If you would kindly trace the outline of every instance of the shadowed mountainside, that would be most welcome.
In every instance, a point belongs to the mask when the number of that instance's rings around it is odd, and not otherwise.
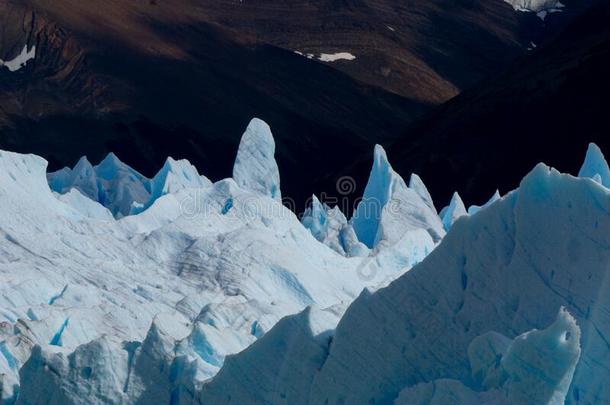
[[[427,114],[411,126],[400,139],[387,145],[388,155],[395,169],[404,175],[413,172],[418,173],[429,187],[439,209],[449,202],[453,191],[458,190],[467,204],[479,204],[488,200],[498,186],[503,193],[516,188],[519,181],[533,165],[542,161],[568,172],[576,174],[588,142],[596,142],[603,148],[610,148],[610,119],[607,110],[610,87],[610,2],[602,1],[585,14],[579,17],[557,36],[522,59],[497,77],[483,82]],[[337,174],[351,173],[362,183],[370,168],[370,156],[350,166]],[[337,177],[331,175],[320,188],[330,187]]]
[[[558,28],[570,15],[574,1],[566,1],[568,11],[548,16],[543,25],[534,13],[516,12],[504,1],[415,1],[405,4],[387,0],[311,1],[293,0],[281,3],[180,0],[171,4],[155,0],[124,1],[30,0],[0,0],[0,59],[11,60],[25,45],[36,46],[36,58],[16,73],[0,68],[0,148],[40,154],[49,160],[51,170],[74,164],[82,154],[97,162],[110,150],[149,177],[160,167],[167,155],[188,159],[213,180],[228,177],[238,141],[248,121],[255,115],[267,121],[273,129],[285,195],[296,199],[298,209],[312,192],[334,191],[334,183],[320,189],[321,179],[369,155],[373,144],[415,139],[406,128],[429,109],[504,67],[524,53],[530,41]],[[351,52],[357,59],[323,63],[318,60],[322,53]],[[428,145],[436,147],[436,138],[429,135]],[[294,53],[313,54],[312,59]],[[304,164],[299,156],[310,156]]]

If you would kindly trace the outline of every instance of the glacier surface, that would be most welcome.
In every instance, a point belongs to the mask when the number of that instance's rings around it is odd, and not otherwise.
[[[441,210],[440,215],[445,230],[448,231],[452,226],[458,218],[463,216],[468,215],[464,204],[458,192],[454,192],[449,205]]]
[[[419,263],[437,245],[428,228],[440,228],[440,220],[415,190],[406,190],[391,196],[402,209],[382,214],[382,227],[389,217],[409,227],[392,229],[390,244],[380,243],[372,251],[359,241],[351,224],[338,209],[315,204],[307,228],[279,201],[281,194],[273,142],[268,126],[255,118],[247,128],[238,151],[233,177],[211,183],[186,161],[169,160],[151,181],[110,154],[95,167],[84,157],[74,167],[46,174],[46,161],[36,156],[0,151],[0,382],[2,400],[8,404],[61,404],[188,403],[196,400],[204,385],[220,371],[228,358],[263,338],[283,317],[305,311],[307,328],[314,327],[317,342],[325,344],[347,306],[366,288],[378,289]],[[396,173],[395,182],[405,183]]]
[[[200,403],[292,403],[335,404],[339,403],[462,404],[602,404],[610,400],[610,190],[591,179],[572,177],[540,164],[521,183],[519,188],[472,215],[456,221],[447,235],[427,258],[386,287],[376,291],[364,290],[345,312],[329,340],[313,318],[314,309],[286,318],[249,348],[229,360],[221,370],[199,393]],[[280,356],[272,362],[265,361],[272,352]]]
[[[280,182],[279,170],[274,158],[275,148],[275,143],[270,128],[264,121],[255,118],[249,124],[241,140],[233,170],[233,179],[242,189],[261,194],[277,200],[281,200]]]
[[[610,187],[610,169],[606,160],[602,152],[598,146],[592,143],[588,147],[584,162],[578,174],[581,177],[588,177],[594,179],[599,183],[606,187]]]
[[[72,169],[65,168],[47,175],[50,188],[57,193],[63,194],[72,189],[77,189],[84,195],[108,208],[115,217],[120,218],[131,214],[134,207],[141,206],[150,199],[150,180],[124,163],[114,154],[110,152],[105,159],[96,166],[92,166],[86,157],[82,157]]]
[[[151,181],[111,154],[96,167],[83,158],[74,167],[46,175],[46,162],[39,157],[0,151],[0,398],[7,404],[261,403],[286,404],[332,403],[462,404],[585,404],[610,402],[610,191],[604,183],[608,167],[598,147],[590,146],[579,178],[564,174],[541,164],[525,177],[517,189],[468,214],[457,192],[439,215],[422,180],[413,174],[408,185],[392,168],[382,147],[375,147],[373,165],[363,199],[349,221],[337,207],[329,207],[315,197],[301,220],[283,205],[271,131],[265,123],[254,118],[244,134],[237,155],[233,177],[211,183],[188,162],[169,159]]]

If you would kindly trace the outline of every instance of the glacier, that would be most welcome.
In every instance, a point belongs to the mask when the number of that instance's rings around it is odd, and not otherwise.
[[[301,221],[304,227],[308,229],[317,240],[326,245],[338,253],[345,256],[369,256],[370,250],[363,243],[359,241],[353,228],[352,224],[348,222],[345,216],[337,206],[331,208],[323,202],[322,204],[314,194],[311,200],[311,205],[304,211]]]
[[[242,136],[233,170],[233,179],[242,189],[262,194],[277,200],[281,200],[280,181],[279,170],[276,162],[274,158],[275,146],[274,140],[270,128],[264,121],[255,118],[249,124],[245,132]]]
[[[120,218],[131,214],[134,207],[141,206],[150,199],[150,180],[124,163],[114,154],[114,153],[110,153],[98,165],[93,166],[84,155],[72,169],[65,168],[47,175],[50,188],[61,195],[72,189],[76,189],[84,195],[108,208],[115,217]]]
[[[338,207],[330,207],[315,197],[301,219],[281,204],[280,182],[271,130],[262,120],[253,119],[241,139],[232,177],[212,183],[188,162],[168,159],[155,177],[149,180],[111,154],[95,167],[84,157],[73,167],[46,175],[46,161],[36,156],[0,151],[0,398],[6,404],[257,403],[396,403],[403,404],[488,403],[585,404],[610,402],[610,269],[610,191],[604,184],[604,157],[595,145],[590,146],[579,177],[563,174],[540,163],[516,189],[469,213],[456,191],[449,206],[438,213],[422,179],[413,173],[408,184],[394,171],[382,146],[375,146],[370,177],[362,200],[349,220]]]
[[[408,187],[400,175],[394,171],[388,160],[386,152],[380,145],[375,145],[373,167],[362,198],[357,205],[353,216],[350,221],[359,240],[372,250],[381,244],[392,245],[398,242],[406,235],[417,233],[422,243],[432,246],[442,238],[445,233],[442,223],[435,210],[426,188],[417,176],[412,176],[412,187]]]
[[[610,169],[606,160],[600,148],[593,143],[590,143],[587,150],[584,162],[579,172],[579,177],[588,177],[594,179],[598,182],[606,187],[610,187]]]
[[[314,316],[313,308],[283,319],[269,332],[244,351],[230,358],[221,370],[199,393],[200,403],[282,403],[325,404],[329,403],[472,404],[589,404],[610,402],[610,326],[610,190],[590,179],[573,177],[540,164],[525,177],[519,187],[484,209],[456,221],[438,247],[421,262],[387,286],[376,291],[365,289],[347,309],[334,330],[322,331]],[[279,356],[272,362],[264,361],[275,353]]]
[[[454,192],[451,199],[450,203],[447,207],[443,208],[439,214],[442,220],[443,226],[446,232],[448,231],[459,217],[463,216],[468,215],[464,204],[458,192]]]
[[[475,205],[471,205],[468,209],[467,214],[472,215],[479,211],[488,207],[501,198],[501,196],[499,190],[496,190],[492,196],[486,203],[481,206]]]
[[[106,403],[188,403],[223,367],[225,361],[267,335],[282,318],[314,306],[315,319],[324,319],[323,334],[335,327],[348,305],[367,287],[377,289],[409,270],[437,246],[428,228],[439,227],[440,218],[433,222],[431,209],[413,189],[392,196],[408,207],[383,214],[382,225],[390,218],[409,225],[401,235],[399,227],[392,231],[392,244],[381,243],[372,250],[359,241],[350,221],[337,209],[317,205],[315,217],[326,216],[333,225],[323,230],[317,226],[305,227],[295,214],[281,204],[281,193],[272,137],[267,125],[254,118],[245,132],[235,161],[234,176],[211,183],[189,163],[169,158],[154,179],[148,179],[110,154],[95,167],[84,156],[74,167],[46,174],[46,162],[40,157],[0,151],[0,382],[3,403],[37,404]],[[404,183],[396,173],[395,180]]]

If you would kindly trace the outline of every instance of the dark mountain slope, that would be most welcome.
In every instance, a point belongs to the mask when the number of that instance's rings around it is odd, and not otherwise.
[[[518,13],[502,0],[480,1],[417,1],[406,4],[385,0],[246,2],[178,0],[170,3],[162,1],[0,0],[0,59],[9,60],[18,54],[25,44],[36,47],[36,59],[15,73],[0,67],[0,148],[38,153],[50,160],[52,169],[71,164],[84,153],[94,162],[111,150],[149,176],[155,172],[168,154],[176,158],[187,158],[213,179],[228,177],[239,137],[251,117],[257,116],[269,122],[275,133],[285,194],[301,202],[313,191],[321,192],[320,178],[370,154],[373,143],[390,143],[406,132],[408,125],[433,106],[509,63],[524,52],[523,44],[541,34],[540,22],[533,13]],[[321,63],[315,59],[321,53],[354,52],[356,60]],[[315,54],[314,60],[295,54],[296,50]]]
[[[608,1],[604,1],[582,16],[546,45],[516,63],[499,77],[486,81],[439,107],[411,126],[400,140],[387,144],[389,158],[396,170],[404,176],[412,172],[418,173],[426,183],[440,208],[449,201],[452,191],[458,190],[467,203],[484,203],[498,186],[504,193],[516,187],[520,179],[537,163],[542,161],[568,172],[576,174],[584,156],[588,142],[594,141],[604,149],[610,148],[610,35],[610,7]],[[354,173],[361,183],[365,181],[370,165],[369,158],[346,169],[342,173]],[[332,187],[333,181],[329,179],[324,187]]]
[[[491,195],[497,185],[505,192],[517,186],[519,180],[535,163],[542,161],[576,174],[589,141],[597,142],[602,148],[610,148],[610,74],[610,2],[604,1],[573,23],[550,44],[519,63],[499,78],[481,85],[471,91],[465,92],[412,127],[401,140],[392,145],[389,152],[398,170],[402,173],[417,169],[429,184],[437,197],[448,201],[451,190],[446,185],[454,185],[470,202],[482,202]]]
[[[363,81],[424,102],[437,104],[448,99],[509,62],[524,51],[530,39],[538,36],[541,25],[533,14],[517,13],[503,0],[477,1],[418,0],[406,2],[391,0],[317,0],[293,0],[281,2],[270,0],[248,1],[217,0],[199,2],[198,8],[210,20],[237,33],[247,33],[260,41],[318,57],[323,53],[349,52],[355,56],[355,60],[333,62],[329,64]]]
[[[9,4],[2,14],[18,27],[10,35],[15,45],[7,46],[6,59],[17,54],[25,42],[36,47],[36,59],[17,72],[0,69],[0,144],[0,148],[39,154],[49,159],[54,169],[72,163],[85,153],[94,162],[113,150],[123,159],[149,175],[159,168],[167,155],[188,159],[214,180],[229,176],[238,141],[250,118],[256,116],[266,120],[273,128],[278,148],[277,156],[284,178],[283,187],[287,195],[303,201],[312,188],[312,179],[324,172],[348,164],[351,157],[368,150],[372,141],[394,139],[426,106],[363,84],[338,71],[290,52],[267,45],[254,45],[226,34],[222,29],[199,22],[145,19],[129,15],[115,16],[131,23],[126,28],[109,25],[102,30],[83,28],[88,16],[68,14],[60,25],[53,14]],[[302,159],[297,159],[301,154],[310,157],[305,167]]]

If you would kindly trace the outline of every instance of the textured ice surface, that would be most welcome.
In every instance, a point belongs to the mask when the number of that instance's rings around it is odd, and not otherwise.
[[[473,205],[468,208],[468,215],[472,215],[476,213],[482,209],[489,207],[492,204],[501,198],[501,196],[499,192],[499,190],[496,190],[494,194],[492,196],[485,204],[481,206]]]
[[[605,187],[610,187],[610,169],[606,160],[602,152],[598,146],[591,142],[588,147],[584,162],[578,174],[581,177],[587,177],[595,179],[597,176]]]
[[[426,244],[432,246],[444,236],[445,232],[441,222],[427,195],[427,190],[417,175],[412,183],[414,188],[407,187],[402,177],[393,170],[385,152],[381,146],[376,145],[374,152],[374,162],[363,197],[357,206],[351,221],[358,239],[368,247],[372,249],[381,243],[390,246],[400,241],[403,236],[412,232],[423,229],[425,233],[421,235],[421,244]]]
[[[304,227],[310,230],[312,234],[315,238],[340,254],[346,256],[368,256],[370,252],[368,248],[361,242],[357,238],[352,226],[338,207],[329,208],[326,204],[320,202],[316,196],[312,196],[311,206],[307,208],[302,217],[301,221]]]
[[[565,403],[567,394],[575,367],[580,357],[580,330],[574,318],[565,310],[561,309],[555,322],[547,328],[541,331],[534,329],[516,337],[513,341],[495,332],[489,332],[474,339],[467,351],[474,380],[471,387],[460,381],[449,379],[438,379],[431,382],[420,383],[402,390],[394,404],[445,404],[449,403],[502,405],[521,404],[539,404],[560,405]]]
[[[0,152],[0,370],[3,402],[28,404],[225,403],[507,403],[585,404],[610,402],[610,326],[610,190],[591,179],[569,176],[539,164],[522,182],[519,188],[474,215],[456,221],[447,236],[421,188],[412,181],[409,188],[391,168],[381,148],[376,148],[368,194],[386,199],[374,224],[373,249],[363,248],[363,257],[351,257],[345,246],[357,245],[356,233],[341,217],[336,223],[353,231],[351,245],[329,236],[329,209],[319,202],[310,210],[306,227],[272,195],[240,186],[233,178],[197,188],[182,182],[193,173],[185,163],[176,187],[170,187],[143,212],[114,220],[97,201],[87,201],[76,185],[61,196],[51,191],[49,184],[77,185],[113,196],[132,172],[113,158],[93,168],[84,160],[77,170],[65,170],[45,179],[46,162],[37,156]],[[340,245],[345,255],[332,248]]]
[[[170,157],[168,157],[164,165],[154,177],[150,181],[150,196],[148,201],[140,206],[136,206],[132,208],[131,213],[136,214],[141,212],[150,207],[156,200],[165,195],[175,193],[182,189],[189,188],[203,188],[208,187],[212,184],[210,180],[198,173],[197,169],[186,160],[179,160],[177,161]]]
[[[120,218],[130,214],[134,205],[141,206],[150,199],[150,180],[146,178],[135,170],[120,161],[116,155],[110,153],[100,164],[94,167],[84,156],[79,160],[73,169],[65,168],[47,175],[50,188],[57,193],[64,194],[74,188],[78,190],[84,195],[108,208],[115,217]]]
[[[13,59],[12,60],[4,61],[0,59],[0,67],[4,66],[8,68],[11,72],[15,72],[19,70],[25,66],[29,61],[34,59],[36,55],[36,46],[32,46],[32,48],[28,49],[27,43],[22,50],[20,54]]]
[[[262,361],[268,351],[285,341],[289,332],[274,328],[266,336],[276,339],[260,340],[245,352],[232,358],[227,373],[220,372],[201,392],[201,400],[214,403],[283,402],[287,394],[298,403],[375,403],[438,404],[455,403],[522,404],[577,404],[606,403],[610,401],[610,349],[610,214],[610,191],[595,182],[563,174],[540,164],[522,182],[520,187],[487,208],[456,222],[437,248],[422,262],[386,287],[372,293],[365,290],[347,310],[335,330],[326,358],[320,358],[322,351],[308,350],[304,353],[286,353],[282,360],[271,363]],[[232,399],[222,395],[238,386],[241,376],[230,370],[241,370],[251,375],[263,375],[259,385],[243,385]],[[283,372],[297,362],[293,356],[302,356],[299,371],[292,374]],[[305,330],[303,336],[315,336],[311,331]]]
[[[84,216],[90,218],[112,221],[114,218],[111,212],[107,208],[93,200],[85,196],[76,188],[72,188],[66,194],[58,194],[57,198],[73,208]]]
[[[454,192],[450,204],[441,211],[440,216],[442,220],[443,226],[446,231],[450,231],[449,230],[457,219],[462,216],[468,215],[467,211],[461,198],[457,192]]]
[[[264,121],[254,118],[249,124],[245,132],[242,136],[233,170],[233,178],[239,187],[245,190],[262,194],[277,200],[281,200],[280,181],[279,171],[274,157],[275,149],[275,143],[269,127]]]
[[[278,199],[281,191],[247,181],[241,186],[232,178],[208,184],[189,163],[170,160],[151,182],[111,155],[95,167],[82,158],[74,169],[65,169],[45,177],[46,162],[37,156],[0,152],[0,374],[3,382],[2,396],[9,405],[19,396],[20,403],[94,403],[189,403],[230,357],[265,336],[282,317],[299,313],[309,306],[319,307],[304,318],[319,326],[314,343],[323,348],[346,306],[366,287],[378,288],[406,272],[413,264],[422,260],[435,246],[428,231],[421,227],[406,229],[392,245],[381,244],[372,252],[357,240],[354,230],[338,210],[317,207],[329,218],[338,218],[339,237],[316,239]],[[240,164],[252,174],[260,167],[277,167],[272,155],[256,153]],[[151,206],[136,215],[120,216],[125,208],[152,200]],[[418,198],[417,207],[430,211],[413,190],[408,193]],[[339,244],[345,255],[338,253],[330,239]],[[115,220],[104,205],[116,208]],[[268,133],[261,135],[269,147]],[[310,227],[317,232],[324,229],[318,225]],[[266,126],[254,121],[254,128]]]

